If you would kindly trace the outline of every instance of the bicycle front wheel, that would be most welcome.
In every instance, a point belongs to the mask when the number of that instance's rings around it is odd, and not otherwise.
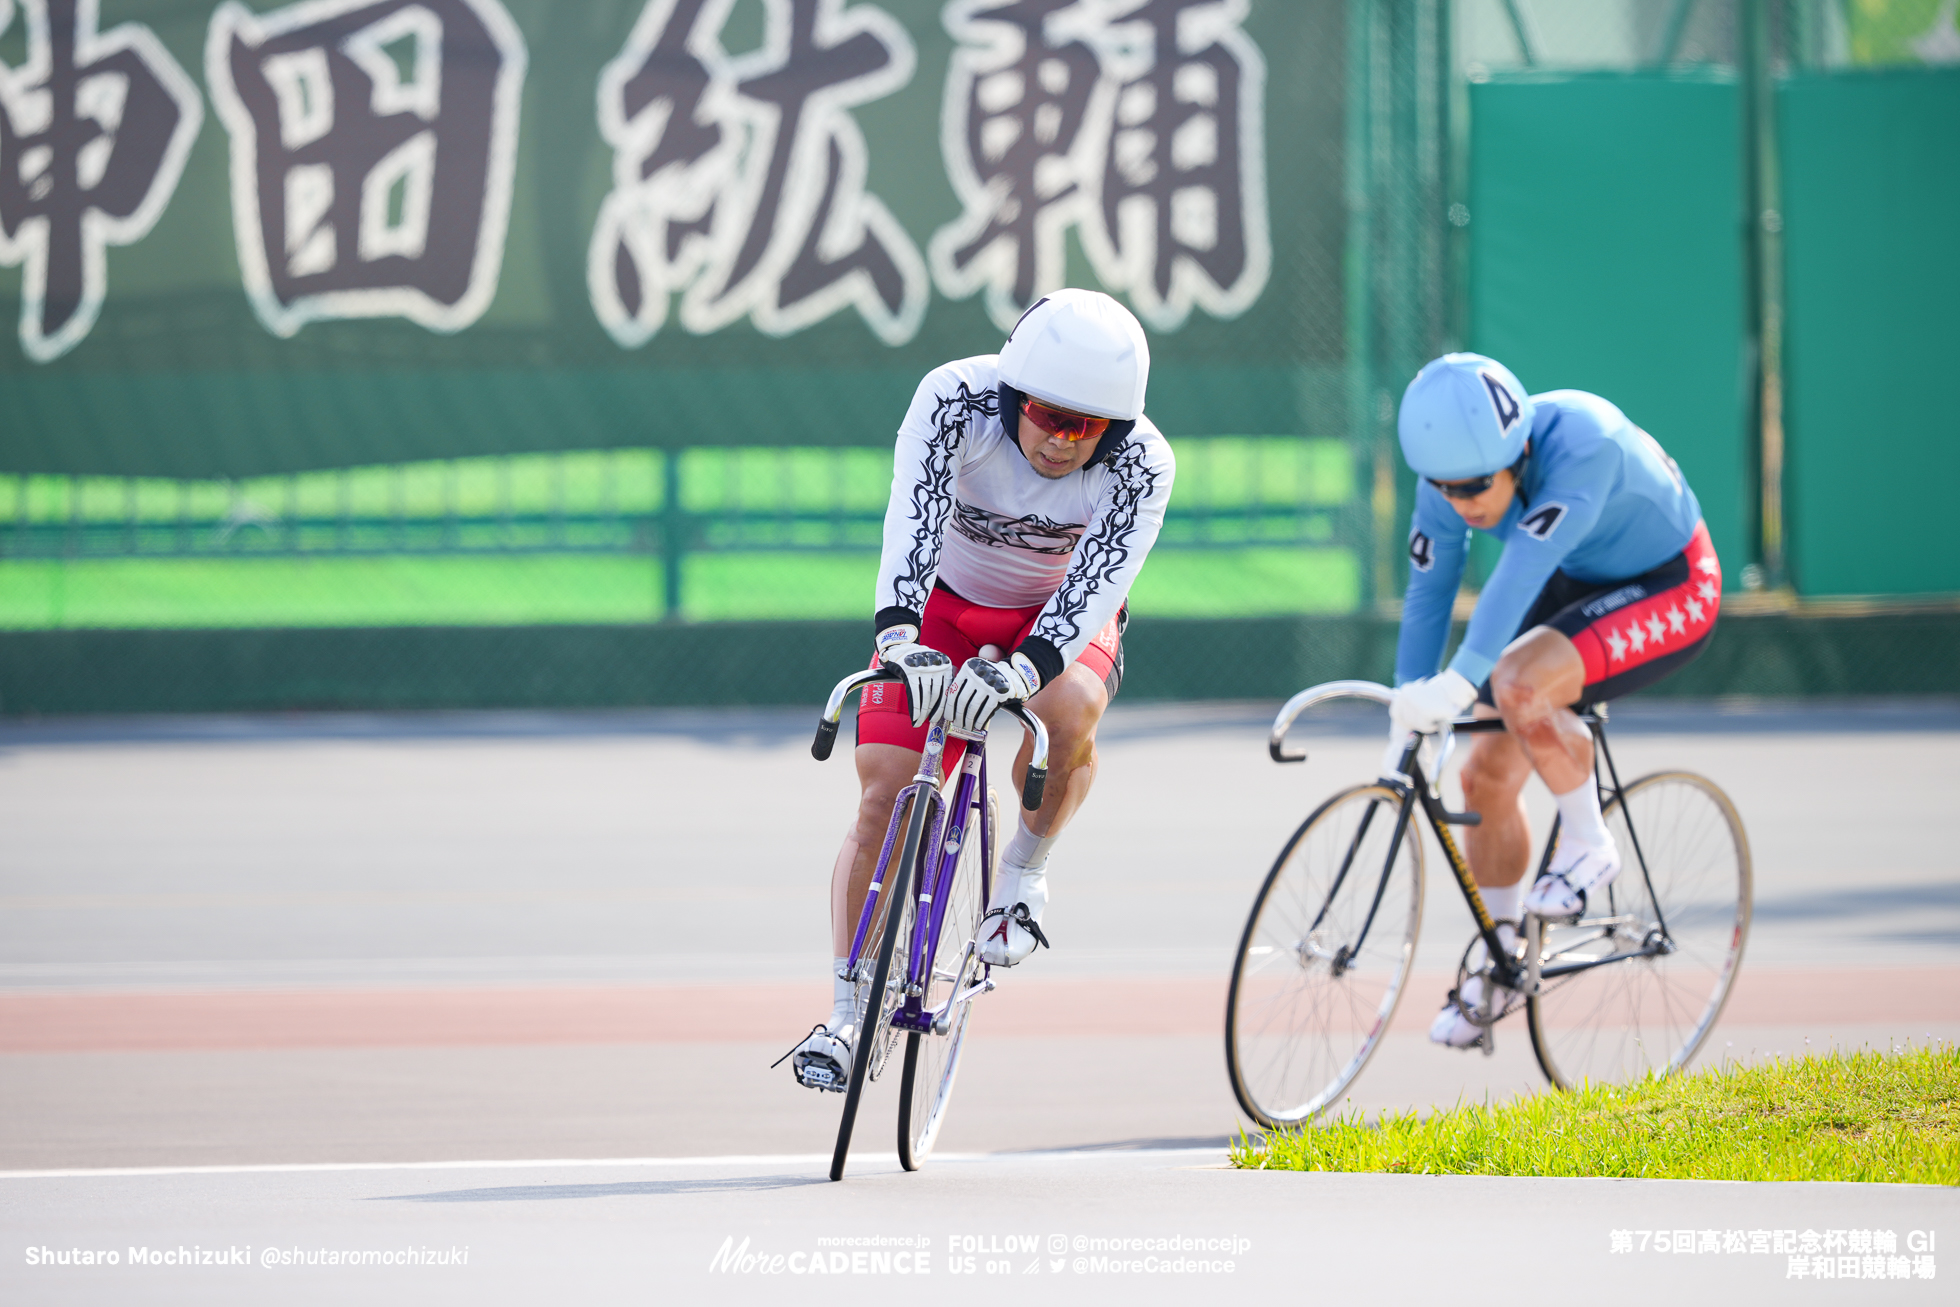
[[[972,1008],[972,996],[958,997],[958,990],[977,984],[981,970],[975,942],[993,867],[982,877],[979,830],[970,822],[946,901],[937,948],[925,972],[927,988],[922,1002],[928,1011],[946,1008],[943,1030],[908,1035],[901,1086],[898,1143],[901,1165],[908,1171],[919,1169],[931,1153],[950,1103]],[[997,804],[990,790],[976,816],[987,823],[986,845],[998,859]],[[909,910],[905,928],[909,941],[912,915]]]
[[[872,933],[864,943],[864,955],[875,955],[875,964],[859,978],[855,994],[857,1037],[830,1173],[831,1181],[842,1180],[856,1117],[866,1084],[880,1075],[900,1036],[890,1028],[890,1018],[903,998],[906,950],[897,915],[889,909],[893,901],[905,902],[910,896],[914,877],[927,860],[924,845],[929,830],[931,802],[913,802],[891,864],[884,868],[880,904],[874,915]]]
[[[1548,1078],[1562,1090],[1588,1083],[1622,1083],[1683,1068],[1697,1054],[1722,1012],[1741,961],[1751,920],[1752,866],[1744,828],[1732,803],[1714,783],[1689,772],[1665,772],[1635,780],[1603,810],[1623,859],[1622,872],[1606,890],[1594,892],[1579,923],[1539,925],[1540,992],[1528,1001],[1528,1022],[1537,1059]]]
[[[1336,794],[1306,819],[1282,851],[1252,907],[1234,966],[1226,1022],[1227,1065],[1239,1104],[1250,1118],[1269,1128],[1308,1120],[1335,1101],[1358,1075],[1386,1032],[1401,998],[1415,949],[1423,905],[1422,845],[1413,821],[1391,852],[1403,800],[1394,790],[1367,784]]]

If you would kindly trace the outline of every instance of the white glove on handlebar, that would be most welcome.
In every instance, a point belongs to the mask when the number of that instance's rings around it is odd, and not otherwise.
[[[952,678],[952,659],[943,653],[917,642],[918,629],[909,625],[900,625],[880,632],[876,640],[879,661],[887,669],[900,673],[904,678],[913,727],[918,727],[928,722],[941,706]]]
[[[1477,699],[1477,688],[1461,675],[1452,670],[1446,670],[1438,675],[1406,683],[1396,689],[1390,707],[1391,721],[1396,732],[1434,733],[1458,716]]]
[[[964,734],[977,735],[985,731],[993,715],[1002,704],[1025,701],[1033,696],[1040,684],[1039,674],[1027,656],[1017,653],[1003,661],[989,661],[978,658],[968,659],[952,685],[948,727]]]

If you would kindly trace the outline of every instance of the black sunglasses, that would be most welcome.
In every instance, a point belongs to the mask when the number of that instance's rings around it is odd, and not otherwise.
[[[1496,473],[1463,481],[1446,482],[1430,479],[1429,483],[1437,489],[1445,496],[1452,499],[1471,499],[1479,496],[1489,490],[1494,483]]]
[[[1488,491],[1494,483],[1497,472],[1476,478],[1447,482],[1424,478],[1446,497],[1452,499],[1472,499]],[[1515,479],[1521,480],[1530,453],[1528,443],[1526,448],[1508,469]]]

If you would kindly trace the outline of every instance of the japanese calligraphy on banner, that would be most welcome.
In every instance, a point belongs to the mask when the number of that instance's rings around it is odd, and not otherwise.
[[[932,238],[934,280],[950,299],[984,290],[990,316],[1005,331],[1036,298],[1065,284],[1064,241],[1077,230],[1105,286],[1130,294],[1144,320],[1161,329],[1177,329],[1195,305],[1224,318],[1242,312],[1263,289],[1271,259],[1265,217],[1261,55],[1240,26],[1247,6],[1210,0],[954,0],[944,22],[961,43],[948,73],[941,123],[945,165],[965,211]],[[906,30],[876,5],[829,0],[769,0],[769,40],[755,55],[732,59],[720,43],[734,0],[649,0],[621,56],[606,67],[599,94],[599,128],[615,151],[615,183],[595,230],[589,269],[595,311],[622,345],[640,345],[663,324],[670,293],[683,294],[682,322],[692,332],[714,331],[747,313],[770,334],[787,334],[850,305],[887,344],[911,339],[925,310],[924,260],[883,202],[864,190],[867,147],[849,108],[903,88],[917,60]]]
[[[290,337],[310,320],[398,315],[437,331],[458,331],[479,319],[496,292],[504,254],[526,54],[523,37],[497,0],[307,0],[263,15],[226,2],[212,18],[206,55],[207,80],[231,139],[231,196],[241,272],[254,309],[270,331]]]
[[[776,420],[775,385],[828,388],[798,423],[797,438],[825,443],[884,439],[917,376],[943,359],[992,350],[1028,303],[1063,285],[1095,285],[1127,300],[1154,335],[1153,413],[1188,399],[1230,430],[1306,430],[1301,368],[1340,368],[1342,37],[1340,0],[623,0],[581,5],[517,0],[0,0],[0,295],[18,294],[18,348],[0,347],[0,396],[34,419],[0,428],[0,469],[221,472],[537,448],[736,438],[730,403],[750,426]],[[1301,146],[1272,154],[1267,121],[1281,114]],[[329,432],[313,416],[329,392],[340,416]],[[672,429],[712,414],[720,424],[706,437]],[[1280,241],[1290,282],[1274,283]]]
[[[865,190],[868,145],[849,109],[902,88],[914,75],[916,51],[903,26],[873,4],[844,8],[843,0],[769,0],[765,44],[746,58],[731,58],[720,43],[734,0],[649,0],[621,55],[606,66],[599,85],[599,126],[615,153],[615,187],[601,211],[591,247],[591,292],[598,318],[623,346],[639,345],[660,328],[670,294],[682,293],[681,320],[691,332],[713,332],[746,315],[771,335],[787,335],[845,308],[855,308],[880,340],[898,345],[916,334],[927,296],[924,260],[883,202]]]
[[[101,33],[96,0],[25,0],[27,60],[0,75],[0,262],[23,267],[19,328],[22,351],[35,362],[49,362],[77,346],[93,327],[107,294],[107,245],[131,245],[147,236],[170,201],[203,116],[197,88],[148,27],[130,22]],[[16,17],[11,0],[0,0],[0,28]]]
[[[1271,261],[1265,210],[1262,57],[1241,26],[1248,5],[1207,0],[1017,0],[957,0],[946,9],[947,26],[962,43],[953,58],[942,115],[942,149],[965,212],[935,235],[930,249],[940,290],[957,298],[984,289],[990,316],[1005,330],[1036,297],[1065,284],[1064,241],[1073,228],[1106,288],[1127,293],[1142,320],[1158,330],[1176,330],[1195,306],[1222,318],[1241,314],[1264,289]]]

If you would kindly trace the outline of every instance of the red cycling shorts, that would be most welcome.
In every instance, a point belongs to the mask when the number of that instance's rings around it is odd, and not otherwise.
[[[920,642],[951,657],[957,669],[989,643],[998,647],[1003,658],[1025,639],[1045,605],[1013,609],[991,608],[969,602],[940,585],[929,596],[923,615]],[[884,743],[922,752],[929,728],[912,726],[906,694],[901,683],[882,682],[863,689],[856,730],[857,744]],[[1124,613],[1110,621],[1078,658],[1076,662],[1101,678],[1112,699],[1120,685],[1123,663],[1121,636]],[[964,741],[947,738],[943,767],[948,776],[956,769],[964,752]]]
[[[1570,638],[1585,664],[1585,687],[1579,703],[1601,703],[1651,685],[1701,654],[1716,624],[1721,596],[1721,568],[1705,525],[1700,523],[1683,551],[1644,575],[1610,583],[1583,581],[1555,571],[1519,627],[1519,636],[1538,626],[1550,626]],[[1478,697],[1492,703],[1488,682]]]

